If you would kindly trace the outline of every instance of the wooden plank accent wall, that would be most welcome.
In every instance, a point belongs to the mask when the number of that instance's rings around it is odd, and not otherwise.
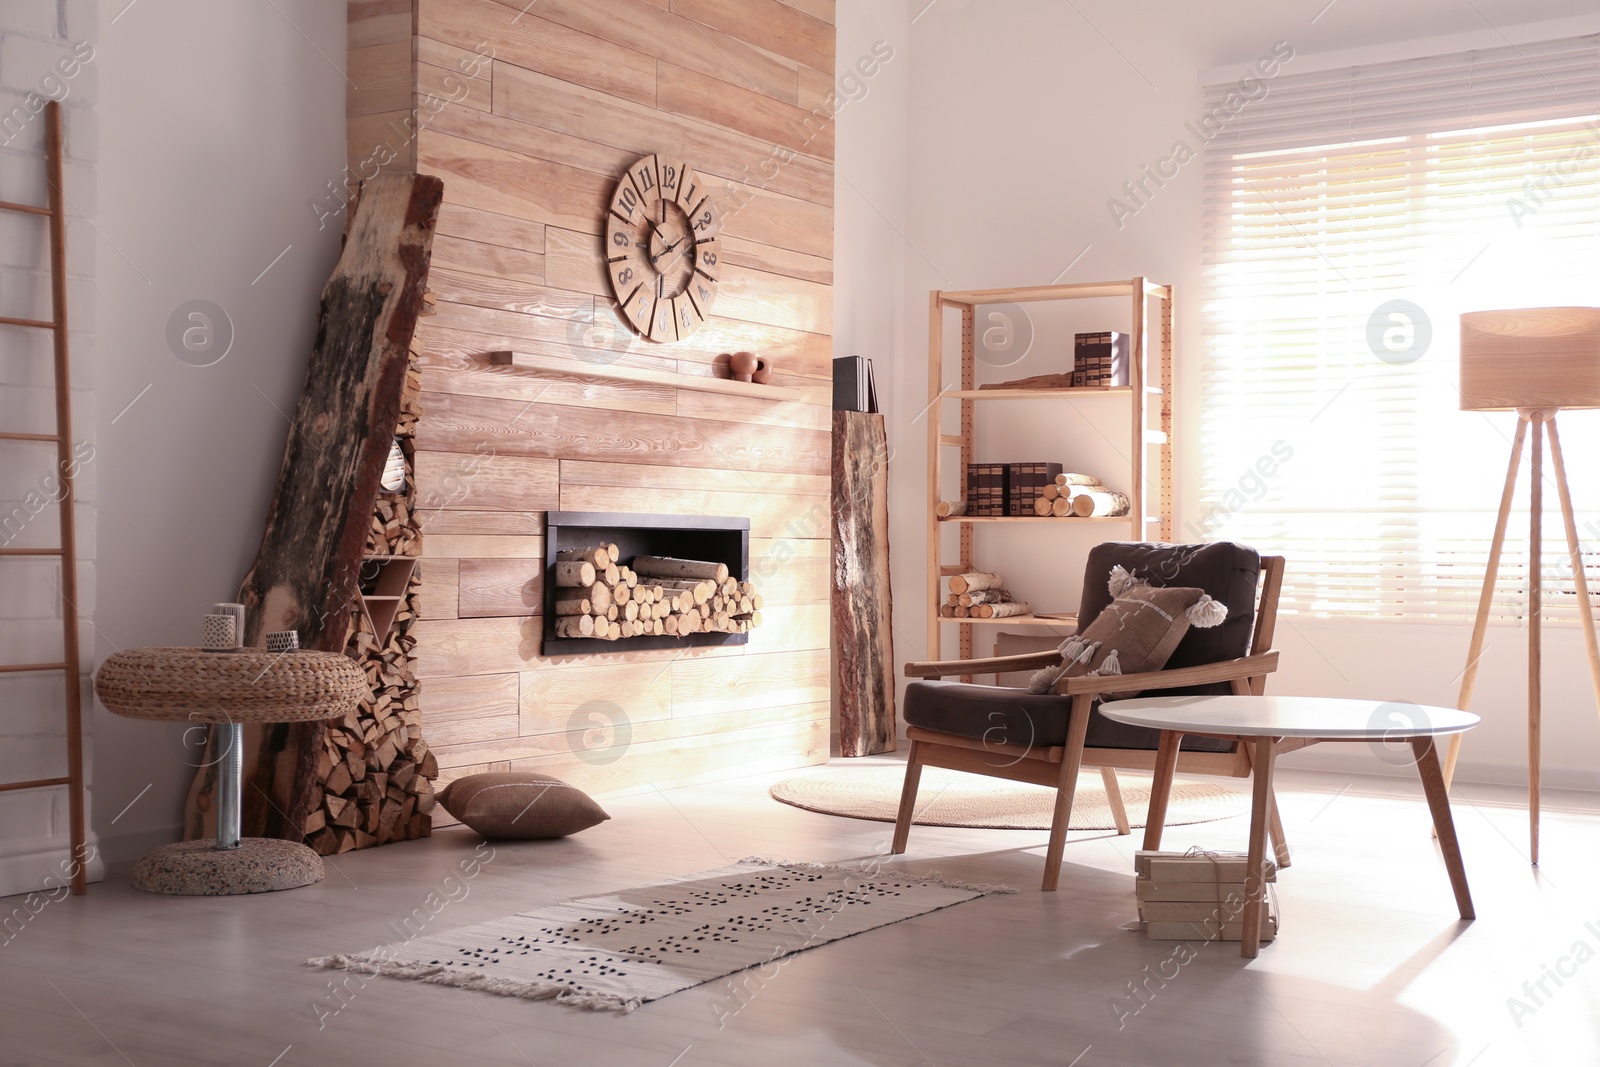
[[[424,532],[417,656],[425,733],[446,780],[484,769],[539,769],[597,793],[668,786],[822,762],[829,737],[829,497],[833,171],[832,111],[822,100],[834,79],[834,0],[501,0],[350,0],[350,177],[379,164],[435,174],[446,183],[429,280],[438,309],[418,330],[424,381],[415,466]],[[751,570],[765,597],[764,624],[743,647],[634,651],[556,658],[540,657],[543,516],[546,509],[748,516],[751,522]],[[682,158],[719,189],[724,270],[713,316],[687,341],[658,345],[635,337],[618,316],[600,263],[605,206],[626,163],[651,152]],[[777,401],[489,365],[486,352],[508,350],[694,375],[713,375],[723,354],[747,348],[776,360],[775,383],[798,392],[799,401]]]

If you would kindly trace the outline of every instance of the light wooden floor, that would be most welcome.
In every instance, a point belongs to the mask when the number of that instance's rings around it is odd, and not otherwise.
[[[1600,1064],[1600,805],[1590,794],[1548,797],[1541,870],[1525,863],[1525,817],[1512,790],[1460,788],[1456,813],[1480,919],[1459,923],[1416,786],[1286,771],[1280,796],[1296,859],[1279,881],[1284,932],[1253,961],[1241,960],[1234,945],[1206,945],[1166,983],[1152,977],[1177,948],[1122,929],[1134,914],[1131,860],[1138,835],[1073,834],[1059,893],[1039,893],[1043,832],[914,829],[903,867],[970,881],[1009,882],[1024,891],[967,903],[800,954],[768,981],[718,982],[652,1003],[628,1016],[592,1013],[387,979],[354,980],[341,1006],[329,987],[346,976],[303,967],[304,958],[398,939],[387,924],[421,906],[478,841],[462,830],[335,859],[323,884],[287,893],[245,898],[158,898],[131,890],[124,869],[84,898],[51,903],[0,951],[0,1064],[227,1065],[491,1064],[768,1067],[854,1065],[1346,1065],[1415,1067]],[[608,801],[613,821],[564,842],[497,845],[496,857],[429,924],[433,931],[758,855],[841,862],[886,851],[889,826],[806,813],[766,798],[767,777]],[[1167,846],[1241,847],[1243,819],[1169,831]],[[1529,1013],[1514,1021],[1507,998],[1527,996],[1522,983],[1535,982]],[[1143,1010],[1131,993],[1129,982],[1146,982]]]

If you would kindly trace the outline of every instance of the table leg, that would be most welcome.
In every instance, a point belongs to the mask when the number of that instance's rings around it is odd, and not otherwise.
[[[1448,794],[1436,746],[1431,736],[1411,737],[1416,764],[1430,809],[1440,847],[1456,898],[1460,917],[1465,920],[1475,919],[1475,915],[1448,798]]]
[[[1128,819],[1124,802],[1115,770],[1112,766],[1102,765],[1101,770],[1103,785],[1109,806],[1119,835],[1131,835],[1131,825]]]
[[[1283,828],[1274,790],[1270,802],[1268,829],[1276,863],[1279,868],[1291,867],[1291,857]],[[1241,744],[1248,758],[1252,749],[1241,738]]]
[[[1159,850],[1162,838],[1165,818],[1168,808],[1173,778],[1183,735],[1172,731],[1161,731],[1149,800],[1143,849],[1149,851]]]
[[[1291,853],[1287,844],[1274,790],[1271,798],[1269,816],[1269,832],[1277,867],[1282,868],[1290,867],[1292,863]]]
[[[1263,866],[1266,862],[1267,832],[1273,795],[1272,784],[1275,739],[1271,737],[1254,738],[1253,767],[1253,796],[1247,870],[1247,900],[1242,919],[1241,956],[1251,958],[1258,956],[1266,890]]]

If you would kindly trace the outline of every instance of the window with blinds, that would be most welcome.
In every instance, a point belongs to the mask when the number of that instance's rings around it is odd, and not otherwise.
[[[1600,35],[1299,75],[1289,65],[1205,145],[1199,508],[1184,530],[1184,540],[1236,539],[1286,556],[1285,610],[1338,615],[1470,618],[1476,609],[1517,416],[1458,410],[1458,315],[1465,310],[1600,304]],[[1558,418],[1590,586],[1600,589],[1600,412],[1572,411]],[[1526,455],[1495,599],[1495,617],[1515,619],[1525,613],[1528,513]],[[1576,618],[1571,568],[1546,458],[1546,616]],[[1207,108],[1221,108],[1233,84],[1207,88]]]

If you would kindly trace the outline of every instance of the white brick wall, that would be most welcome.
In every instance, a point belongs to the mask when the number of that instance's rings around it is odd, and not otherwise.
[[[93,382],[96,235],[89,221],[95,216],[98,127],[95,116],[98,76],[92,52],[98,17],[96,0],[0,0],[0,199],[39,204],[45,203],[43,99],[62,101],[66,139],[65,195],[68,201],[69,306],[74,443],[91,446],[95,416]],[[58,675],[0,675],[0,781],[56,776],[65,773],[64,699]],[[64,789],[0,793],[0,896],[40,888],[67,855],[67,797]],[[57,658],[61,649],[60,563],[53,559],[0,558],[0,663]],[[55,460],[53,446],[0,443],[0,546],[51,547],[58,543],[57,507],[38,505],[48,494]],[[48,332],[6,328],[0,352],[0,430],[52,432],[54,407],[52,351]],[[0,315],[50,318],[49,255],[44,219],[6,214],[0,217]],[[80,639],[86,671],[94,645],[96,470],[91,460],[78,475],[76,516],[79,551]],[[91,706],[86,677],[82,684],[86,727]]]

